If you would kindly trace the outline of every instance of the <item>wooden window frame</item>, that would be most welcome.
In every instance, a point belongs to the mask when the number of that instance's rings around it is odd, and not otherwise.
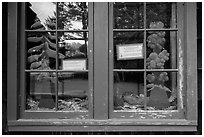
[[[110,81],[109,85],[110,85],[109,91],[110,95],[109,100],[110,98],[110,109],[109,111],[112,118],[121,118],[125,119],[129,118],[144,119],[153,119],[157,116],[157,119],[183,119],[184,115],[183,104],[183,99],[182,95],[184,89],[180,86],[183,81],[182,77],[184,72],[183,71],[182,53],[183,51],[182,43],[181,43],[177,44],[177,48],[177,50],[175,51],[178,56],[177,60],[178,68],[164,69],[147,69],[146,66],[146,51],[144,54],[144,69],[114,69],[113,64],[113,33],[116,32],[144,32],[144,36],[143,45],[144,50],[145,51],[147,47],[146,40],[147,32],[150,31],[161,31],[177,33],[177,43],[178,43],[179,39],[181,42],[183,41],[181,38],[183,35],[182,29],[181,31],[182,24],[181,20],[177,20],[177,26],[178,27],[172,26],[176,28],[151,29],[147,28],[146,23],[146,4],[145,2],[143,6],[144,10],[144,23],[143,21],[144,28],[140,29],[114,29],[113,26],[113,4],[111,3],[109,4],[110,8],[109,19],[110,20],[109,29],[109,40],[110,38],[109,46],[110,44],[109,50],[111,51],[109,55],[109,72],[110,70],[109,77]],[[178,106],[177,110],[170,110],[142,111],[136,111],[132,112],[132,111],[128,112],[122,111],[114,111],[113,108],[113,101],[111,101],[113,97],[113,71],[116,72],[143,72],[144,78],[144,95],[145,97],[147,92],[146,89],[146,78],[147,72],[164,72],[164,71],[168,73],[172,72],[176,72],[177,74],[178,84],[178,88],[177,98],[178,102],[177,104]],[[178,9],[182,9],[183,7],[181,3],[178,3],[177,6],[178,12],[175,8],[174,11],[177,14],[171,16],[177,16],[178,19],[183,17],[182,16],[182,11]],[[146,105],[143,106],[146,108]]]
[[[91,94],[88,94],[89,106],[87,111],[67,111],[69,112],[63,111],[30,111],[25,109],[26,100],[25,91],[25,83],[26,83],[25,79],[25,75],[26,73],[37,72],[42,72],[42,70],[29,70],[25,68],[25,56],[26,54],[24,50],[21,50],[20,57],[20,75],[21,84],[19,88],[20,88],[20,96],[19,101],[22,103],[19,103],[20,110],[19,114],[20,114],[19,118],[30,119],[41,119],[39,118],[47,119],[52,118],[67,119],[65,118],[74,119],[91,119],[93,116],[93,103],[91,103],[93,99],[92,95],[93,93],[93,56],[92,52],[89,52],[94,49],[93,48],[92,44],[89,45],[91,46],[88,46],[87,56],[89,60],[88,66],[88,70],[59,70],[58,67],[58,59],[56,59],[56,68],[58,69],[52,70],[43,70],[43,72],[54,72],[57,74],[56,77],[58,80],[58,73],[69,72],[88,72],[88,81],[89,93]],[[30,30],[25,28],[25,23],[26,21],[25,16],[26,12],[25,5],[27,3],[22,3],[20,4],[21,8],[21,21],[20,30],[21,28],[20,35],[20,41],[21,49],[26,49],[25,39],[26,37],[26,33],[35,32],[55,32],[57,38],[59,32],[63,32],[67,33],[72,32],[85,32],[93,36],[92,31],[93,31],[92,27],[87,27],[90,29],[74,30],[63,30],[59,29],[51,30]],[[89,9],[89,21],[89,26],[92,26],[93,18],[92,19],[93,10],[93,6],[90,2],[88,7]],[[55,99],[58,100],[58,84],[59,83],[55,82],[56,88],[57,90],[55,94]],[[58,6],[56,5],[56,11],[57,16],[56,18],[56,22],[58,22]],[[93,40],[93,37],[90,36],[88,38],[90,44]],[[58,108],[58,104],[56,100],[56,105],[55,103],[56,108]],[[58,54],[58,45],[56,51]],[[58,43],[57,39],[56,38],[56,43]]]
[[[108,79],[110,78],[109,65],[109,55],[112,51],[109,49],[110,41],[109,33],[110,27],[109,23],[111,19],[109,15],[111,8],[109,3],[97,3],[93,3],[93,32],[101,32],[99,33],[89,33],[95,36],[88,36],[93,38],[93,42],[94,48],[89,51],[94,58],[93,61],[94,66],[93,83],[93,87],[94,91],[91,95],[93,98],[92,102],[93,106],[93,119],[59,119],[55,118],[47,119],[33,119],[29,115],[29,119],[22,118],[19,112],[19,100],[21,100],[22,96],[20,96],[20,85],[21,81],[19,81],[20,74],[19,59],[20,57],[19,52],[24,49],[20,48],[21,41],[25,39],[21,37],[20,29],[19,18],[22,11],[21,3],[8,3],[8,46],[7,59],[8,63],[7,78],[7,106],[8,130],[11,131],[197,131],[197,81],[197,47],[196,30],[197,32],[196,23],[196,3],[178,3],[181,8],[179,9],[181,17],[180,19],[182,28],[180,28],[180,34],[178,42],[182,47],[182,60],[184,65],[180,67],[183,69],[182,82],[184,94],[184,105],[185,110],[183,119],[132,119],[128,118],[124,119],[109,117],[109,113],[111,114],[110,106],[111,102],[109,92],[109,83]]]

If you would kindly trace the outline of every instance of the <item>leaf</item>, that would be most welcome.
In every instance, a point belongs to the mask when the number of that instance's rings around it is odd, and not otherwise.
[[[35,69],[41,66],[41,62],[33,62],[30,67],[30,69]]]
[[[41,23],[41,21],[37,21],[39,22],[35,22],[31,27],[32,29],[36,29],[39,28],[44,27]]]
[[[38,46],[33,47],[28,50],[28,53],[30,53],[38,51],[44,47],[44,43]]]
[[[164,86],[163,89],[166,91],[170,92],[172,91],[168,88]]]
[[[52,48],[56,49],[56,44],[52,43],[47,37],[44,37],[45,39]]]
[[[151,88],[154,87],[154,84],[149,84],[148,83],[147,88]]]
[[[28,57],[28,62],[31,63],[35,61],[38,61],[38,58],[42,55],[32,55]]]
[[[49,34],[48,37],[52,40],[56,40],[56,36],[54,35]]]
[[[56,28],[56,24],[54,22],[50,22],[46,24],[50,29],[55,29]]]
[[[28,42],[40,42],[43,38],[43,36],[39,37],[29,37],[27,38]]]

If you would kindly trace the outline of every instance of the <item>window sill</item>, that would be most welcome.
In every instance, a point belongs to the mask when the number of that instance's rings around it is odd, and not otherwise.
[[[8,121],[8,127],[9,131],[196,131],[197,129],[197,122],[195,121],[191,121],[182,119],[170,120],[160,120],[156,119],[150,120],[132,120],[126,119],[118,120],[120,119],[100,120],[93,120],[88,119],[84,120],[78,119],[79,120],[59,119],[19,119],[21,120],[13,121]]]

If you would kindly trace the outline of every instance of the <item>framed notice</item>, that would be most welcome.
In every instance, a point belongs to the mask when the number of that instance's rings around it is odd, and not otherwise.
[[[67,59],[62,61],[62,66],[63,70],[75,70],[73,71],[78,70],[76,71],[81,70],[86,70],[86,59]]]
[[[135,44],[128,44],[120,45],[116,45],[117,47],[116,46],[117,50],[117,60],[125,60],[138,59],[142,59],[143,57],[143,43],[137,43]]]

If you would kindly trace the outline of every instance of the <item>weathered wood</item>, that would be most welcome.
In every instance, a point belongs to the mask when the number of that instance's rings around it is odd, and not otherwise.
[[[53,110],[43,111],[30,111],[28,110],[24,112],[23,120],[24,119],[48,119],[46,120],[53,119],[87,119],[89,118],[89,114],[88,111],[57,111]]]
[[[114,111],[115,113],[113,115],[114,118],[123,119],[150,119],[148,120],[153,119],[181,119],[183,118],[177,110],[169,110],[153,111],[143,111],[145,110],[137,111],[131,110],[129,111]]]
[[[185,32],[186,37],[185,41],[186,51],[187,59],[186,57],[187,63],[187,80],[186,78],[187,86],[187,116],[186,118],[190,120],[197,120],[197,60],[197,32],[196,23],[197,25],[196,18],[196,4],[195,2],[193,3],[185,3],[185,24],[186,34]]]
[[[130,120],[126,119],[120,120],[116,119],[104,120],[81,120],[81,119],[73,121],[74,120],[60,119],[62,120],[57,119],[47,120],[40,119],[37,119],[33,120],[28,120],[10,121],[9,124],[9,130],[12,131],[90,131],[141,131],[196,131],[196,126],[194,125],[198,124],[194,121],[180,120],[156,120],[158,119],[150,120],[143,120],[145,119],[139,120]]]
[[[7,39],[8,43],[7,54],[7,63],[8,61],[7,68],[7,103],[7,115],[8,113],[7,119],[9,120],[13,120],[17,119],[17,97],[17,58],[17,47],[18,43],[17,36],[17,27],[18,29],[17,22],[17,13],[18,15],[17,8],[17,3],[8,3],[8,35]]]
[[[105,3],[97,2],[95,3],[94,4],[94,118],[97,119],[107,119],[108,117],[108,51],[108,3]]]
[[[192,120],[179,119],[175,120],[169,119],[131,119],[113,119],[103,120],[85,119],[75,119],[77,120],[69,119],[20,119],[17,121],[11,121],[10,120],[9,125],[26,125],[30,126],[45,125],[70,125],[74,126],[81,125],[90,125],[95,126],[99,125],[104,126],[113,126],[118,125],[122,126],[139,125],[178,125],[196,125],[197,123],[196,121]]]
[[[184,17],[184,7],[183,3],[178,3],[177,6],[177,11],[178,9],[177,15],[178,21],[177,19],[177,24],[179,31],[178,30],[177,45],[178,43],[177,53],[178,57],[177,58],[178,70],[179,70],[177,74],[177,107],[181,114],[182,115],[184,115],[184,110],[185,112],[184,106],[185,100],[184,102],[185,92],[186,88],[184,80],[185,78],[185,64],[184,66],[185,60],[185,56],[184,35]]]
[[[93,67],[93,46],[94,42],[93,44],[94,35],[93,32],[94,34],[93,27],[93,15],[94,17],[93,10],[93,4],[94,3],[90,2],[88,4],[88,30],[89,28],[88,37],[89,35],[88,40],[88,48],[87,52],[88,56],[88,62],[89,62],[88,66],[89,72],[88,71],[89,87],[88,99],[89,103],[89,117],[90,119],[93,118],[93,114],[94,112],[93,108],[94,108],[93,100],[94,84],[93,86],[94,81],[93,74],[94,76],[93,72],[94,74]]]
[[[173,31],[171,31],[170,34],[170,50],[171,64],[170,68],[172,69],[176,69],[177,67],[177,60],[176,62],[177,58],[177,32]],[[176,3],[172,3],[171,8],[172,8],[171,15],[171,28],[177,28],[177,19],[176,14],[177,16],[176,7]],[[172,73],[171,76],[171,86],[172,96],[176,98],[178,96],[176,95],[177,89],[177,77],[176,73]]]
[[[115,93],[114,91],[114,73],[116,73],[118,72],[115,72],[114,65],[114,56],[113,39],[113,25],[114,27],[113,22],[114,24],[113,17],[114,19],[113,14],[113,3],[109,3],[109,17],[108,15],[109,23],[109,52],[108,50],[109,56],[109,117],[111,118],[113,117],[114,105],[114,101],[118,100],[117,99],[116,97],[114,98],[115,97],[113,96],[117,96],[113,94]],[[118,104],[119,104],[119,100],[115,103]]]

